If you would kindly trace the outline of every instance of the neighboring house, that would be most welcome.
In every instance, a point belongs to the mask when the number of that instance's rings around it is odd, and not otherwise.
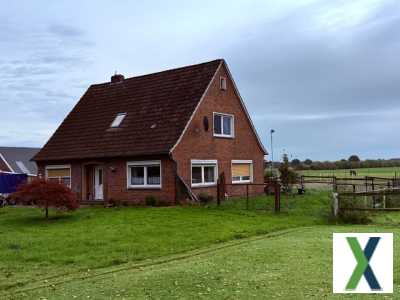
[[[110,82],[91,85],[48,142],[34,158],[39,167],[39,173],[51,180],[58,180],[70,186],[79,196],[83,202],[95,200],[143,202],[147,196],[153,196],[164,202],[174,203],[186,197],[194,198],[202,192],[215,196],[218,176],[223,172],[227,182],[236,184],[227,188],[228,196],[246,192],[245,183],[263,183],[264,163],[265,150],[259,138],[224,60],[216,60],[209,62],[126,79],[121,75],[113,75]],[[251,187],[253,192],[262,192],[263,187]]]
[[[35,162],[30,160],[35,156],[39,152],[40,148],[13,147],[0,147],[0,172],[14,173],[19,174],[26,174],[30,177],[35,177],[37,174],[37,166]]]

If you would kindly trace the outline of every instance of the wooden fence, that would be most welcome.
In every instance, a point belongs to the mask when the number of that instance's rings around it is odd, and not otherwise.
[[[333,214],[336,216],[342,212],[347,211],[400,211],[400,188],[386,188],[378,190],[361,192],[344,192],[340,193],[334,192],[333,195]]]
[[[321,176],[301,175],[299,183],[303,189],[308,185],[324,185],[330,187],[333,191],[338,192],[368,192],[386,188],[389,189],[400,187],[400,179],[397,177],[392,178],[376,177],[364,176],[366,177],[347,177],[345,178],[333,176]]]
[[[246,209],[249,210],[250,193],[250,189],[253,187],[260,189],[262,186],[262,190],[265,192],[269,190],[273,192],[274,196],[274,212],[280,212],[281,204],[280,205],[281,195],[281,186],[278,180],[271,180],[271,181],[259,184],[255,183],[235,184],[230,183],[226,183],[224,174],[221,174],[218,180],[217,187],[217,206],[220,206],[222,201],[226,199],[226,192],[228,187],[245,189],[245,193],[240,195],[246,198]]]

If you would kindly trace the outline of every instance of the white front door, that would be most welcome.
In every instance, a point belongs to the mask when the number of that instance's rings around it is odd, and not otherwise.
[[[103,200],[103,168],[101,167],[95,167],[94,180],[95,199],[96,200]]]

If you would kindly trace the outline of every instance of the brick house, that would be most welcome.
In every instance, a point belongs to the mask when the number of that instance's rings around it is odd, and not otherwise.
[[[142,204],[146,197],[152,195],[162,202],[172,204],[183,198],[194,198],[203,191],[215,197],[217,178],[223,172],[227,183],[235,183],[226,190],[228,195],[242,194],[245,188],[244,183],[263,183],[264,161],[265,150],[259,138],[224,60],[215,60],[209,62],[126,79],[121,75],[113,75],[110,82],[91,85],[43,148],[34,158],[38,165],[40,175],[50,180],[58,180],[70,186],[78,195],[82,202],[97,201],[129,201]],[[261,192],[262,187],[257,187],[253,192]]]

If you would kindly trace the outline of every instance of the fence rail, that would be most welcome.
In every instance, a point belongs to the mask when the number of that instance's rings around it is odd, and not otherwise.
[[[301,175],[299,183],[304,190],[306,185],[315,184],[331,186],[333,191],[349,192],[372,191],[383,188],[393,188],[400,187],[400,179],[397,177],[392,178],[376,177],[369,176],[361,177],[347,177],[325,176],[305,175]]]
[[[386,212],[395,211],[400,211],[400,188],[387,188],[379,190],[358,192],[343,192],[339,193],[335,192],[333,194],[333,211],[335,216],[347,211],[388,211]]]
[[[249,207],[250,189],[253,187],[258,187],[258,188],[262,187],[263,193],[272,188],[274,195],[274,212],[280,212],[281,204],[280,205],[281,193],[281,186],[279,180],[270,180],[272,181],[256,184],[258,183],[251,183],[237,184],[227,183],[223,172],[219,177],[217,183],[217,205],[220,206],[222,201],[224,200],[226,195],[227,187],[237,188],[241,188],[245,187],[245,194],[240,195],[246,197],[246,208],[248,211]]]

